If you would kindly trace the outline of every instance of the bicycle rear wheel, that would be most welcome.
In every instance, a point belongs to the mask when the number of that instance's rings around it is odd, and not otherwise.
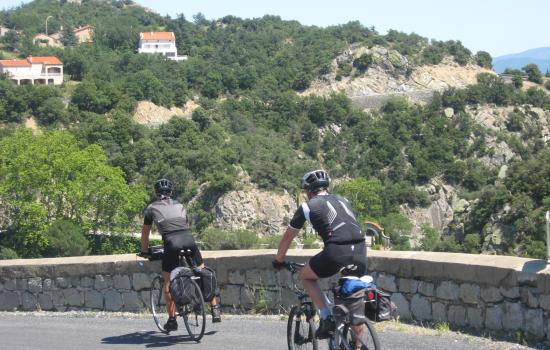
[[[185,325],[190,337],[198,343],[203,336],[205,331],[205,322],[206,322],[204,301],[202,293],[198,285],[194,280],[190,280],[185,286],[185,294],[190,297],[190,302],[188,304],[181,306],[179,312],[184,320]]]
[[[318,343],[315,334],[316,327],[315,322],[315,312],[311,304],[294,305],[290,312],[287,327],[287,341],[289,350],[318,350]]]
[[[368,321],[367,322],[357,326],[346,326],[344,330],[345,340],[350,344],[351,350],[377,350],[381,349],[381,348],[377,333],[372,323]]]
[[[153,279],[151,289],[150,302],[150,306],[154,321],[157,327],[161,332],[166,333],[166,332],[163,326],[168,320],[168,315],[165,308],[165,300],[163,290],[163,281],[162,277],[158,276]]]

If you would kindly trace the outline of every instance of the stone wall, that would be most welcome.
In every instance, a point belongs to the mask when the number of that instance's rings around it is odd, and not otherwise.
[[[494,330],[523,331],[539,339],[550,338],[550,270],[545,261],[501,256],[414,252],[387,252],[369,251],[369,269],[376,280],[378,287],[392,293],[392,298],[398,307],[401,319],[447,322],[454,326]],[[160,270],[160,263],[139,259],[132,255],[96,256],[52,259],[0,261],[0,310],[47,310],[56,311],[79,310],[144,311],[148,305],[150,283]],[[224,309],[235,312],[269,310],[283,313],[296,299],[290,288],[291,284],[289,273],[285,271],[275,273],[270,266],[275,250],[204,252],[206,263],[217,271]],[[289,260],[305,261],[316,251],[294,250],[289,253]],[[335,278],[322,282],[323,289],[328,290]]]

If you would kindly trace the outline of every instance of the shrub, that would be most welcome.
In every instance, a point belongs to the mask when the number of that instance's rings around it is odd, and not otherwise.
[[[480,236],[477,234],[467,234],[464,238],[463,244],[462,244],[464,253],[469,253],[476,254],[480,253],[481,249],[481,245]]]
[[[209,228],[202,233],[201,238],[204,249],[209,250],[226,250],[249,249],[255,247],[259,244],[259,239],[254,232],[245,230],[233,231],[227,231],[214,228]]]
[[[84,229],[76,223],[66,219],[58,219],[47,229],[46,234],[48,244],[45,250],[44,256],[51,257],[78,256],[87,255],[89,252],[89,243],[85,235]]]
[[[365,53],[360,56],[353,61],[353,66],[357,69],[362,72],[366,71],[374,61],[372,55]]]
[[[547,90],[550,90],[550,80],[547,80],[544,85]]]
[[[12,249],[7,247],[0,247],[0,260],[7,260],[14,259],[18,259],[19,257],[16,252]]]

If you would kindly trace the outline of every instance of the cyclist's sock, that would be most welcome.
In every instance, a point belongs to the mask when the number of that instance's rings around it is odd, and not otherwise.
[[[320,309],[320,315],[321,319],[326,319],[331,315],[330,311],[331,310],[327,307]]]

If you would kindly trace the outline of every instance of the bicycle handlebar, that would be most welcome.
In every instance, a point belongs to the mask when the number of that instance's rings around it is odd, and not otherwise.
[[[284,263],[284,267],[289,271],[292,273],[295,273],[302,269],[305,265],[304,263],[298,263],[290,261],[290,262],[285,261]]]

